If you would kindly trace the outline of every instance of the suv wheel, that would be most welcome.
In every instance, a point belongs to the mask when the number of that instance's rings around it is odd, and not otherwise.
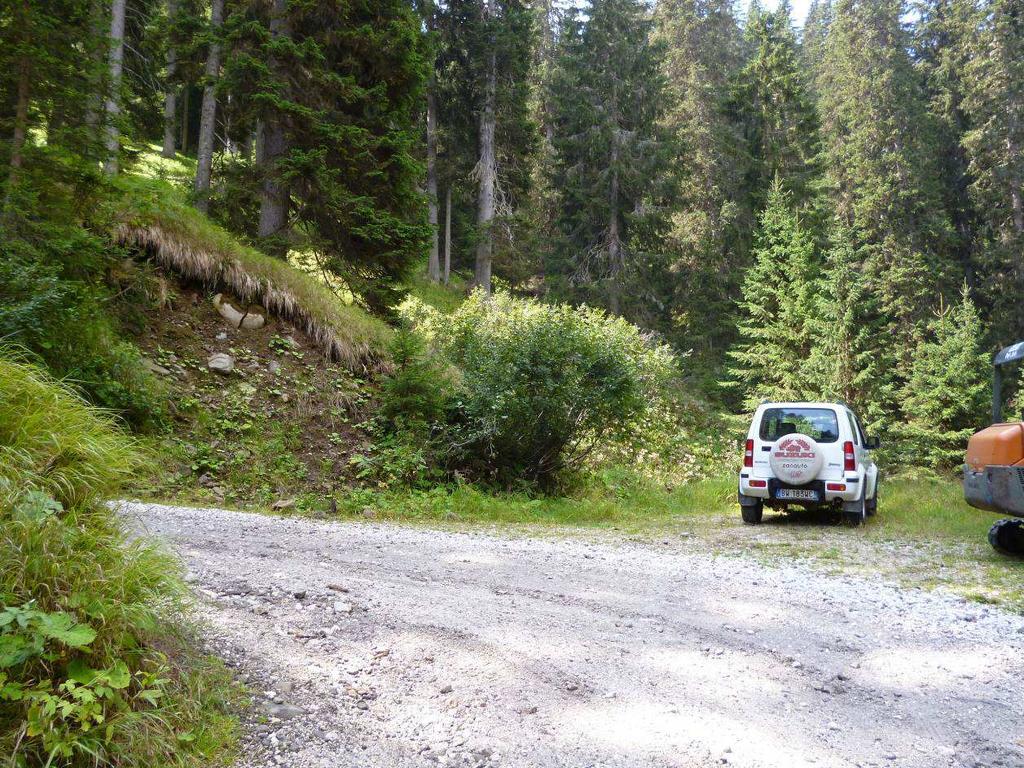
[[[743,522],[747,524],[757,524],[761,523],[763,515],[763,502],[759,501],[753,505],[741,506],[741,511]]]
[[[876,488],[873,497],[866,504],[866,512],[868,516],[873,516],[877,514],[878,506],[879,483],[876,479]]]
[[[865,522],[868,513],[866,500],[862,498],[856,505],[855,509],[844,509],[844,515],[847,521],[853,525],[858,526]]]

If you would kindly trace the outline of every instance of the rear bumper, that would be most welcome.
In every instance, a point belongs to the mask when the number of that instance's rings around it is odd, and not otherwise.
[[[741,473],[739,484],[740,504],[744,503],[744,497],[750,498],[752,504],[759,500],[782,504],[793,504],[807,506],[827,505],[836,502],[853,502],[861,499],[863,491],[864,482],[862,478],[824,481],[815,481],[803,486],[791,486],[773,478],[744,477]],[[785,500],[776,498],[776,489],[787,488],[817,491],[819,501]],[[827,490],[827,484],[838,483],[846,486],[846,491]],[[765,482],[765,487],[751,486],[751,480]]]
[[[1008,466],[994,466],[979,470],[973,470],[965,464],[963,483],[964,497],[968,504],[976,508],[1024,518],[1024,467]]]

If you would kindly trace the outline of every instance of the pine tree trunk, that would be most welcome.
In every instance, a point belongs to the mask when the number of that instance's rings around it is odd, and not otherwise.
[[[1012,218],[1015,232],[1018,236],[1024,235],[1024,192],[1022,192],[1022,185],[1024,185],[1024,180],[1011,178],[1010,183],[1011,186],[1010,191]],[[1007,139],[1008,157],[1015,159],[1019,157],[1019,149],[1013,140]]]
[[[3,201],[3,210],[5,214],[8,212],[19,172],[23,164],[23,153],[28,131],[28,110],[31,84],[30,73],[30,63],[27,57],[22,57],[19,61],[17,94],[12,141],[6,192]]]
[[[541,52],[540,59],[545,68],[545,77],[550,78],[550,72],[554,65],[555,52],[554,25],[554,0],[543,0],[540,4],[540,11],[542,15],[541,26]],[[545,84],[542,88],[541,118],[544,137],[548,148],[553,144],[554,130],[552,115],[552,106],[549,101],[548,89]]]
[[[450,281],[451,249],[451,226],[452,194],[451,185],[449,184],[446,190],[446,211],[445,234],[444,263],[443,276],[444,284],[448,285]]]
[[[436,101],[435,88],[436,84],[432,76],[428,86],[427,97],[427,190],[429,213],[429,221],[431,229],[431,247],[428,266],[428,275],[431,282],[438,283],[440,279],[438,215],[437,151]]]
[[[619,133],[617,103],[617,95],[613,87],[611,103],[612,134],[610,160],[609,207],[608,242],[609,312],[614,315],[619,315],[621,311],[620,302],[622,267],[622,250],[619,217],[619,183]]]
[[[16,174],[23,164],[23,152],[27,136],[28,122],[28,111],[31,81],[31,72],[30,63],[27,57],[21,57],[18,69],[17,97],[10,155],[10,170],[9,187],[13,185]]]
[[[94,48],[90,46],[88,53],[97,74],[102,68],[103,63],[107,60],[106,34],[106,6],[103,0],[92,0],[90,7],[90,27],[91,39],[97,42]],[[102,77],[92,84],[95,88],[88,97],[85,111],[84,120],[90,139],[94,139],[98,137],[101,119],[100,115],[103,103],[102,94],[103,86]]]
[[[609,278],[609,312],[614,315],[620,315],[621,249],[618,206],[619,202],[619,184],[617,164],[617,160],[614,156],[615,151],[613,148],[613,163],[610,186],[610,202],[608,240]]]
[[[478,239],[476,251],[474,284],[490,296],[493,249],[493,223],[495,207],[496,162],[495,157],[496,93],[496,65],[495,37],[492,31],[490,38],[490,50],[488,55],[483,109],[481,113],[479,131],[480,153],[477,170],[479,184],[477,217]],[[488,25],[494,23],[491,2],[487,0],[485,12]]]
[[[211,9],[211,40],[205,70],[206,79],[201,109],[201,118],[197,149],[197,167],[194,186],[196,194],[196,208],[204,213],[208,212],[216,118],[216,82],[220,69],[220,48],[219,37],[223,19],[224,0],[212,0]]]
[[[288,146],[283,123],[279,115],[270,114],[263,123],[261,150],[262,165],[267,166],[261,192],[261,200],[258,235],[265,243],[264,248],[271,254],[283,257],[287,254],[286,245],[277,238],[286,231],[290,196],[288,188],[275,175],[275,163],[287,152]],[[270,24],[271,37],[288,37],[290,33],[287,16],[287,0],[274,0]]]
[[[189,128],[189,113],[190,89],[187,84],[183,88],[180,146],[181,153],[186,153],[188,148]]]
[[[105,107],[105,141],[106,157],[103,171],[109,176],[117,175],[119,168],[119,145],[120,90],[123,72],[124,34],[126,6],[126,0],[113,0],[109,44],[109,59],[110,81]]]
[[[176,90],[172,81],[177,69],[177,50],[171,42],[168,46],[166,63],[167,69],[167,88],[164,101],[164,133],[162,150],[161,155],[166,158],[173,158],[175,154],[175,144]],[[173,25],[177,10],[177,0],[167,0],[168,22]]]

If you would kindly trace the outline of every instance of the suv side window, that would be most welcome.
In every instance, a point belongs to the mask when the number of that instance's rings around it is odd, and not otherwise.
[[[859,436],[862,444],[866,445],[866,439],[862,428],[859,419],[854,415],[854,419]]]
[[[850,425],[854,443],[857,445],[863,445],[863,438],[859,431],[855,418],[851,412],[847,410],[846,412]]]

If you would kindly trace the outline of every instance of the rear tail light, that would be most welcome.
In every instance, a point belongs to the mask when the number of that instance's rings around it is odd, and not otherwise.
[[[844,456],[844,471],[856,471],[856,458],[852,441],[846,441],[843,446]]]
[[[754,479],[749,481],[749,486],[756,488],[763,488],[767,487],[767,480],[760,480]]]
[[[837,491],[842,492],[847,490],[846,484],[842,483],[827,483],[825,488],[829,491]]]
[[[754,443],[753,439],[746,439],[743,466],[748,468],[753,467]]]

